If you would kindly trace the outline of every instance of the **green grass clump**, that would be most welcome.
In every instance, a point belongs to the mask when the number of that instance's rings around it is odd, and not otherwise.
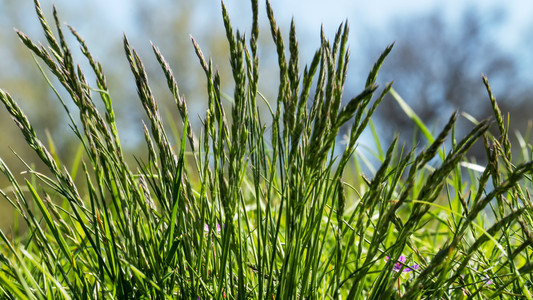
[[[35,0],[35,8],[49,45],[36,44],[20,31],[20,39],[58,80],[80,112],[77,120],[53,85],[85,153],[77,157],[84,183],[74,179],[76,171],[67,169],[40,140],[27,117],[8,93],[0,89],[0,98],[30,145],[49,170],[35,170],[28,165],[28,176],[22,180],[14,177],[2,160],[0,168],[11,184],[1,192],[28,226],[28,235],[9,237],[0,231],[0,294],[6,299],[176,299],[395,299],[532,298],[532,204],[530,196],[533,162],[528,159],[530,146],[523,146],[524,162],[512,161],[507,127],[485,77],[500,136],[489,135],[490,121],[478,122],[465,138],[456,140],[454,131],[457,114],[453,114],[439,135],[432,135],[389,84],[380,90],[375,83],[379,69],[393,46],[387,47],[372,68],[358,95],[342,105],[348,62],[348,25],[341,25],[332,41],[321,35],[321,43],[310,63],[301,71],[294,23],[291,27],[287,50],[268,0],[267,13],[278,58],[280,82],[277,99],[269,101],[258,91],[258,3],[252,0],[253,23],[249,38],[233,29],[223,4],[222,10],[235,86],[230,109],[223,102],[219,74],[193,39],[193,45],[206,76],[208,107],[200,130],[193,131],[185,101],[167,62],[157,47],[152,47],[183,121],[183,134],[175,145],[167,134],[142,61],[125,36],[124,47],[147,119],[144,131],[148,154],[129,166],[119,140],[114,111],[102,67],[92,56],[82,38],[70,27],[97,80],[91,85],[74,60],[54,9],[55,35]],[[377,138],[379,167],[369,179],[360,173],[364,160],[357,150],[358,141],[380,102],[390,92],[423,131],[430,144],[424,149],[403,149],[396,138],[384,152]],[[488,163],[485,167],[466,162],[465,154],[478,139],[484,142]],[[338,144],[339,130],[349,124],[347,145]],[[266,122],[258,110],[264,104],[271,110]],[[450,150],[443,147],[446,138],[451,140]],[[102,101],[104,110],[99,110],[95,101]]]

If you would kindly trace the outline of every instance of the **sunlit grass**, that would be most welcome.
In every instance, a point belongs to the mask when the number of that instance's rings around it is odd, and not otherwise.
[[[529,196],[533,163],[527,159],[530,145],[522,138],[520,161],[512,158],[507,125],[484,77],[499,136],[489,136],[490,120],[476,122],[466,137],[455,137],[455,124],[458,114],[454,113],[439,133],[432,133],[389,84],[383,87],[376,86],[377,73],[393,45],[380,54],[360,92],[344,104],[343,90],[349,58],[347,24],[342,24],[331,41],[321,32],[321,42],[311,62],[301,69],[295,25],[290,26],[289,41],[284,41],[268,1],[267,12],[278,63],[280,80],[277,99],[267,99],[257,90],[260,77],[258,49],[258,4],[252,0],[253,29],[246,35],[234,30],[223,5],[222,12],[230,53],[230,61],[235,88],[233,95],[222,95],[219,75],[193,38],[192,42],[206,78],[208,107],[200,128],[192,128],[185,99],[161,50],[152,46],[181,117],[181,124],[169,124],[173,134],[168,134],[140,56],[124,36],[124,48],[148,122],[143,127],[148,155],[136,158],[136,164],[128,164],[120,143],[113,105],[102,66],[93,58],[82,38],[70,27],[97,80],[90,84],[73,58],[54,9],[55,29],[50,28],[36,0],[36,10],[48,44],[44,47],[17,31],[21,40],[51,72],[79,109],[79,116],[73,116],[60,96],[81,146],[68,170],[50,147],[52,139],[42,142],[24,113],[8,93],[0,89],[0,97],[28,143],[49,170],[37,170],[28,165],[28,177],[16,178],[2,160],[0,168],[12,186],[2,192],[30,229],[25,236],[8,236],[0,232],[0,294],[7,299],[88,299],[176,299],[396,299],[442,299],[531,298],[532,204]],[[395,138],[390,145],[384,145],[377,136],[371,117],[386,94],[391,93],[429,142],[426,148],[407,149]],[[366,128],[372,130],[379,165],[374,165],[359,149],[361,135]],[[466,155],[474,143],[484,143],[488,164],[482,166],[467,160]],[[271,112],[267,122],[261,118],[257,103],[265,101]],[[340,129],[345,124],[351,125],[341,144]],[[222,104],[223,97],[231,100],[231,110]],[[102,101],[104,109],[99,111],[94,101]],[[443,147],[445,140],[451,141],[449,149]]]

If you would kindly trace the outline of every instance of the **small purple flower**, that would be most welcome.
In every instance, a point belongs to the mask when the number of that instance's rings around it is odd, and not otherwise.
[[[393,271],[398,272],[410,272],[415,270],[419,268],[419,266],[420,265],[416,264],[410,267],[404,265],[406,258],[407,257],[401,256],[398,258],[398,262],[395,263],[393,269]],[[389,256],[386,256],[386,261],[390,260],[389,259]]]
[[[210,232],[209,231],[210,229],[208,224],[204,224],[204,230],[206,234]],[[219,233],[220,233],[222,229],[219,223],[217,223],[216,226],[216,232]],[[222,223],[222,227],[225,227],[224,223],[223,225]]]
[[[493,284],[493,281],[486,275],[482,277],[484,278],[483,279],[485,283],[485,286],[488,286]]]
[[[489,286],[495,283],[493,281],[489,276],[487,272],[486,274],[486,270],[485,272],[482,272],[482,276],[481,276],[483,283],[484,281],[484,286]],[[479,270],[477,267],[476,270]]]

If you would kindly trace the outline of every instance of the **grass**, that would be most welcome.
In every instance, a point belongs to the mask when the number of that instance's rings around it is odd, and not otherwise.
[[[277,99],[265,99],[258,89],[258,1],[252,0],[253,24],[248,37],[234,30],[223,4],[222,13],[230,50],[230,61],[235,88],[230,109],[223,104],[219,74],[193,39],[194,48],[206,76],[208,108],[198,129],[193,131],[186,104],[167,62],[156,45],[153,50],[181,116],[183,133],[173,145],[153,95],[143,63],[125,36],[124,48],[148,122],[143,126],[148,156],[136,158],[136,164],[128,165],[119,139],[114,110],[102,66],[91,55],[83,39],[70,26],[97,80],[91,84],[75,61],[54,8],[55,35],[36,0],[35,6],[48,46],[36,44],[22,32],[16,31],[22,41],[56,78],[80,112],[75,118],[51,80],[47,79],[71,120],[70,126],[82,145],[69,171],[36,134],[29,120],[7,91],[0,90],[0,98],[30,145],[49,170],[36,170],[27,164],[28,176],[17,179],[2,160],[0,168],[11,184],[1,192],[29,227],[27,235],[10,237],[0,232],[0,294],[7,299],[319,299],[443,299],[532,298],[532,203],[530,197],[533,164],[527,139],[521,145],[522,158],[513,160],[507,125],[492,94],[487,79],[483,77],[496,120],[477,122],[466,137],[456,139],[454,127],[458,114],[454,113],[439,134],[431,133],[389,84],[380,89],[376,84],[378,72],[392,45],[380,55],[357,95],[343,105],[343,91],[348,65],[348,24],[342,24],[331,41],[324,34],[311,62],[301,72],[295,26],[293,22],[287,47],[268,0],[267,9],[273,42],[277,52],[280,81]],[[363,130],[374,127],[370,118],[386,94],[391,93],[429,141],[425,149],[404,149],[396,138],[385,150],[374,133],[380,165],[369,179],[360,172],[366,161],[357,148]],[[468,149],[476,142],[484,142],[488,163],[484,167],[467,161]],[[258,107],[264,102],[271,109],[268,120],[261,119]],[[340,128],[349,125],[346,145],[339,145]],[[488,130],[492,123],[499,129],[495,137]],[[446,139],[452,142],[448,150],[443,146]],[[96,101],[101,101],[104,109],[98,111]],[[81,176],[84,182],[74,183]]]

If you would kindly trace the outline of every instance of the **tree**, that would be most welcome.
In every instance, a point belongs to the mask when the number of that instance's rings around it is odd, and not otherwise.
[[[395,22],[389,28],[390,32],[389,37],[396,41],[395,47],[383,68],[383,81],[394,81],[395,88],[427,125],[442,125],[454,110],[465,112],[480,120],[492,115],[488,95],[481,78],[482,73],[487,75],[498,102],[504,111],[504,115],[510,111],[512,124],[524,131],[523,111],[531,111],[532,106],[525,97],[532,88],[526,85],[519,59],[503,49],[495,34],[496,30],[503,22],[501,8],[495,8],[488,14],[483,14],[469,6],[464,10],[455,24],[445,20],[444,15],[437,10],[430,14]],[[383,105],[378,112],[380,122],[384,127],[392,130],[384,130],[382,133],[398,131],[409,140],[413,124],[390,97],[384,101],[391,105]],[[457,131],[467,130],[472,127],[470,121],[462,120]],[[371,52],[376,52],[376,46],[370,46]]]

